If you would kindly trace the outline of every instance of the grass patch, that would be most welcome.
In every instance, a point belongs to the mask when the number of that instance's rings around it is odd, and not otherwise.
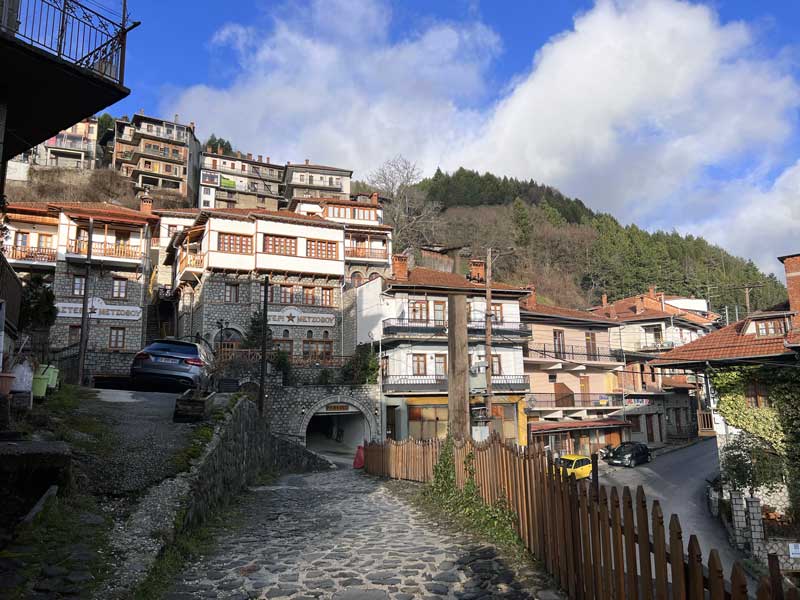
[[[267,467],[258,474],[254,480],[252,485],[257,486],[265,486],[272,485],[278,478],[280,474],[274,467]]]
[[[173,459],[176,469],[180,472],[188,471],[191,467],[191,463],[202,455],[207,445],[213,437],[214,429],[212,425],[208,424],[204,424],[195,428],[190,435],[188,443],[184,448],[177,452]]]
[[[67,496],[50,498],[42,511],[30,525],[20,528],[15,544],[0,553],[1,558],[17,558],[23,562],[22,574],[28,582],[40,578],[42,566],[64,567],[69,572],[89,571],[93,579],[82,584],[80,597],[86,597],[109,576],[108,563],[108,544],[112,521],[103,515],[91,495],[75,493]],[[11,598],[26,598],[28,593],[26,583]],[[14,548],[21,549],[15,552]]]

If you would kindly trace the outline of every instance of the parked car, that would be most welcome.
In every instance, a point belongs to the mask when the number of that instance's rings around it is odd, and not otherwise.
[[[611,465],[633,467],[640,464],[650,462],[652,459],[650,449],[644,444],[636,442],[624,442],[612,450],[610,454],[604,459]]]
[[[566,468],[568,475],[575,475],[575,479],[583,479],[591,476],[592,470],[591,458],[582,455],[570,454],[566,454],[555,460],[556,466],[560,469]]]
[[[161,339],[151,343],[135,355],[131,368],[131,378],[133,383],[172,383],[187,388],[199,388],[202,392],[211,388],[212,378],[213,356],[208,349],[197,343],[166,339]]]

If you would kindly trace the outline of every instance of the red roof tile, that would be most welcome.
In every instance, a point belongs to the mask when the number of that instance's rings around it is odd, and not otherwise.
[[[471,281],[458,274],[420,267],[409,270],[408,280],[387,279],[386,282],[389,286],[430,287],[477,290],[485,290],[485,284]],[[496,282],[492,286],[492,290],[530,293],[530,290]]]
[[[677,308],[668,304],[662,304],[660,298],[654,298],[645,293],[640,295],[628,297],[609,303],[604,306],[597,306],[590,308],[592,312],[613,319],[615,313],[617,321],[632,322],[646,320],[657,320],[673,318],[679,318],[706,328],[712,326],[716,319],[708,318],[698,314]],[[641,307],[637,314],[637,305]]]
[[[589,321],[606,324],[610,326],[616,325],[616,321],[610,319],[592,312],[588,311],[573,309],[557,306],[538,304],[521,307],[522,313],[530,313],[536,315],[540,315],[562,317]]]

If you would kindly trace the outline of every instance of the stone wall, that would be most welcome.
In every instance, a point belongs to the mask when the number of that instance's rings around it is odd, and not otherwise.
[[[304,445],[307,428],[311,418],[317,411],[322,410],[329,404],[348,404],[358,409],[364,416],[372,439],[380,438],[380,427],[377,414],[380,403],[380,389],[378,385],[361,385],[357,386],[333,385],[280,386],[273,380],[267,388],[267,399],[273,430],[276,435],[284,436]]]

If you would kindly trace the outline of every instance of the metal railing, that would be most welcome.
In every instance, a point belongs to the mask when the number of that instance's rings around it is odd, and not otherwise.
[[[448,380],[446,375],[388,375],[383,377],[383,386],[386,391],[446,391],[448,386]]]
[[[348,257],[372,259],[387,259],[388,255],[387,249],[383,248],[374,248],[351,246],[345,246],[345,256]]]
[[[56,250],[52,248],[44,248],[25,246],[9,246],[4,248],[4,253],[9,260],[23,260],[37,262],[56,262]]]
[[[172,152],[168,149],[164,149],[150,148],[145,147],[139,150],[144,154],[150,155],[166,159],[183,161],[185,157],[183,152],[180,151]]]
[[[635,344],[635,348],[642,351],[655,350],[665,350],[675,348],[675,343],[672,341],[652,339],[646,339],[640,341]]]
[[[60,134],[52,137],[45,141],[46,146],[51,147],[84,151],[88,151],[93,148],[94,144],[82,138],[73,138],[72,136]]]
[[[182,271],[187,268],[197,268],[201,269],[204,268],[205,260],[205,253],[195,254],[190,254],[183,251],[179,263],[179,270]]]
[[[261,179],[270,179],[276,182],[281,182],[282,178],[279,170],[272,169],[274,173],[270,174],[269,168],[265,168],[261,169],[250,166],[245,170],[237,169],[234,167],[220,165],[216,167],[203,167],[210,171],[219,171],[249,177],[255,177]],[[232,160],[236,160],[236,157],[228,157]]]
[[[182,143],[186,143],[188,136],[188,132],[176,130],[175,128],[168,128],[161,126],[149,124],[140,124],[134,128],[136,132],[176,141]],[[133,139],[129,135],[128,137],[122,136],[122,139],[127,140]]]
[[[0,299],[4,300],[5,308],[5,321],[11,331],[16,331],[18,326],[21,302],[22,300],[22,284],[19,278],[2,253],[0,253]]]
[[[0,33],[12,35],[20,40],[79,67],[89,70],[120,85],[124,82],[125,45],[127,32],[120,23],[115,22],[75,0],[65,0],[58,2],[51,0],[6,0],[0,4]]]
[[[497,391],[501,391],[505,390],[512,391],[527,391],[530,385],[528,376],[524,375],[506,375],[501,374],[497,375],[492,375],[491,379],[492,383],[493,389]]]
[[[99,242],[92,242],[92,256],[108,257],[132,259],[141,259],[143,255],[142,247],[136,245]],[[68,240],[67,252],[73,254],[86,255],[88,250],[88,242],[83,240]]]
[[[581,362],[588,362],[592,361],[621,362],[611,350],[609,347],[588,347],[584,345],[560,345],[544,343],[532,343],[523,349],[525,357],[532,357],[547,358],[555,360],[569,360]]]
[[[529,409],[552,408],[569,408],[576,407],[589,408],[620,407],[623,405],[621,396],[609,393],[541,393],[535,392],[528,395],[527,400],[527,405]]]
[[[411,333],[446,335],[447,325],[447,321],[443,320],[419,319],[395,318],[391,318],[383,320],[383,334],[390,335],[401,333]]]
[[[502,321],[492,320],[492,331],[498,335],[509,335],[522,336],[530,335],[530,330],[525,323],[506,321]],[[475,320],[469,320],[467,325],[468,329],[468,333],[472,334],[478,332],[483,336],[485,329],[485,319],[477,319]]]

